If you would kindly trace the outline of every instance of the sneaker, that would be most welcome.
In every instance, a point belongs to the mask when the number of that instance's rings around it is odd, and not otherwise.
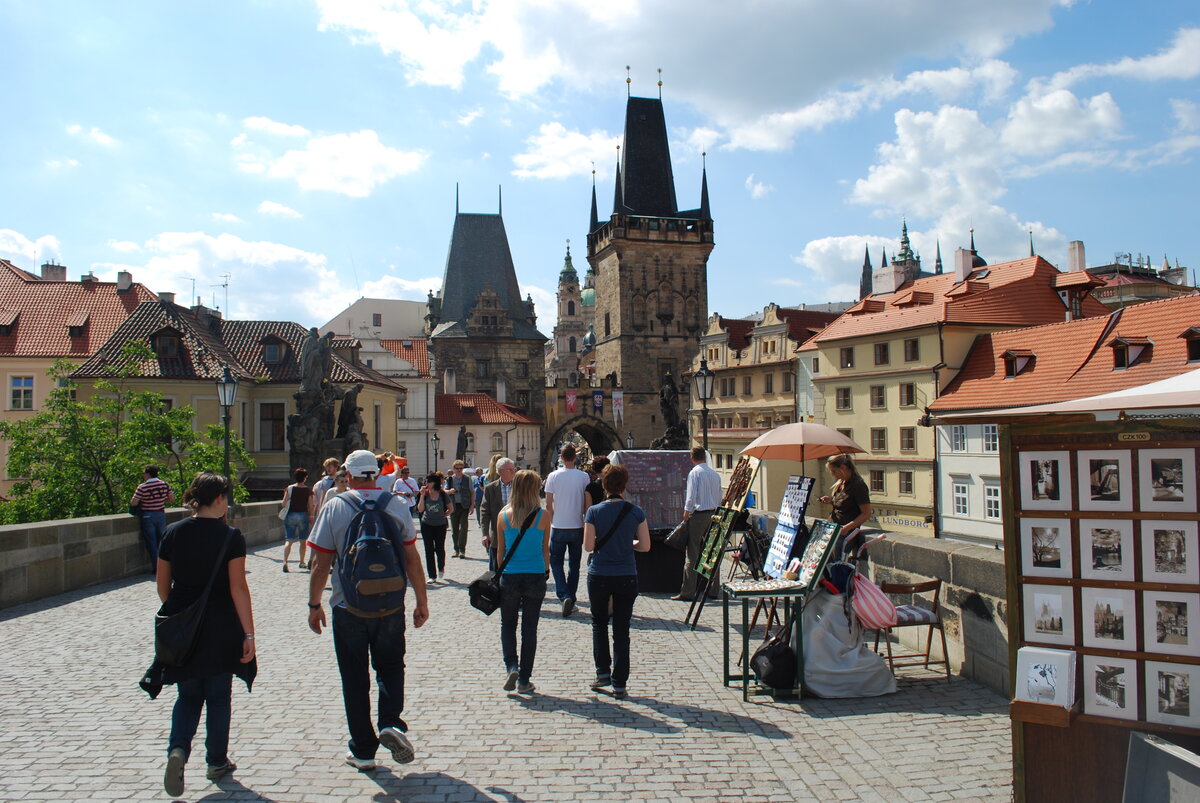
[[[445,576],[445,572],[444,571],[439,573],[438,578],[439,581],[444,583],[446,580]]]
[[[205,777],[209,780],[216,780],[237,769],[237,765],[228,759],[223,764],[217,765],[208,765]]]
[[[517,691],[520,694],[531,694],[535,692],[536,688],[530,681],[525,681],[518,684]]]
[[[562,616],[565,618],[569,617],[573,611],[575,606],[575,600],[568,597],[562,601]]]
[[[597,690],[607,686],[611,685],[611,676],[597,674],[589,687],[593,690]]]
[[[173,798],[181,797],[184,793],[185,788],[184,781],[184,769],[188,758],[183,748],[177,747],[169,751],[164,777],[164,791]]]
[[[394,760],[398,763],[405,764],[412,762],[415,757],[415,751],[410,741],[404,733],[395,727],[386,727],[380,733],[379,738],[380,744],[390,751]]]
[[[374,759],[362,759],[357,757],[351,752],[347,752],[345,762],[348,765],[362,772],[370,771],[376,768],[376,763]]]
[[[613,686],[613,694],[614,698],[619,699],[624,699],[626,696],[626,691],[625,687]]]
[[[285,563],[282,568],[283,573],[288,573],[289,571],[288,565]]]
[[[516,688],[519,672],[515,668],[508,671],[503,688],[506,691],[512,691]]]

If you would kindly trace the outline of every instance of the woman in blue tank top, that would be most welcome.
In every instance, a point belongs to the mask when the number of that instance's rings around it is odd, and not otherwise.
[[[497,534],[496,566],[504,564],[511,547],[513,552],[501,574],[501,643],[506,672],[503,689],[529,695],[536,689],[530,681],[537,645],[537,632],[541,606],[546,593],[550,532],[549,517],[544,516],[540,503],[541,478],[535,471],[518,471],[513,480],[509,502],[498,515],[495,528]],[[519,616],[521,621],[521,645],[519,662],[516,633]],[[519,537],[524,522],[532,516],[532,522],[523,535]]]

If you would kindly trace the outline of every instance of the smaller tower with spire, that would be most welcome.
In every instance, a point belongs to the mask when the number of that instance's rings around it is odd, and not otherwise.
[[[862,300],[873,293],[872,278],[873,270],[869,254],[869,245],[864,246],[864,261],[862,267],[860,278],[859,299]]]

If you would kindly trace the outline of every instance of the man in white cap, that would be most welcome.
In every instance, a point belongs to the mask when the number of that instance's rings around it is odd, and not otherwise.
[[[334,646],[340,674],[350,737],[346,763],[363,772],[374,768],[377,748],[382,744],[399,764],[412,762],[414,749],[406,734],[407,726],[401,718],[404,699],[405,620],[403,607],[392,614],[369,618],[353,614],[345,607],[340,576],[334,573],[330,600]],[[358,450],[346,457],[345,468],[350,475],[351,490],[330,500],[321,510],[312,527],[308,542],[316,557],[310,581],[308,624],[319,635],[326,620],[321,600],[334,555],[344,555],[349,527],[358,510],[349,497],[388,500],[392,494],[375,486],[379,465],[373,452]],[[424,571],[416,546],[416,529],[407,507],[396,500],[383,511],[394,520],[401,537],[407,579],[415,593],[414,626],[420,628],[429,618]],[[378,735],[371,719],[369,666],[375,667],[378,690]]]

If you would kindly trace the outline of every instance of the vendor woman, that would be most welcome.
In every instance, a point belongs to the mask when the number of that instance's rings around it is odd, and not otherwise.
[[[843,554],[847,556],[854,553],[863,542],[863,537],[859,531],[861,526],[872,514],[868,487],[857,471],[852,459],[848,455],[838,454],[827,459],[827,466],[835,481],[829,495],[820,497],[820,502],[833,505],[830,520],[841,526]]]

